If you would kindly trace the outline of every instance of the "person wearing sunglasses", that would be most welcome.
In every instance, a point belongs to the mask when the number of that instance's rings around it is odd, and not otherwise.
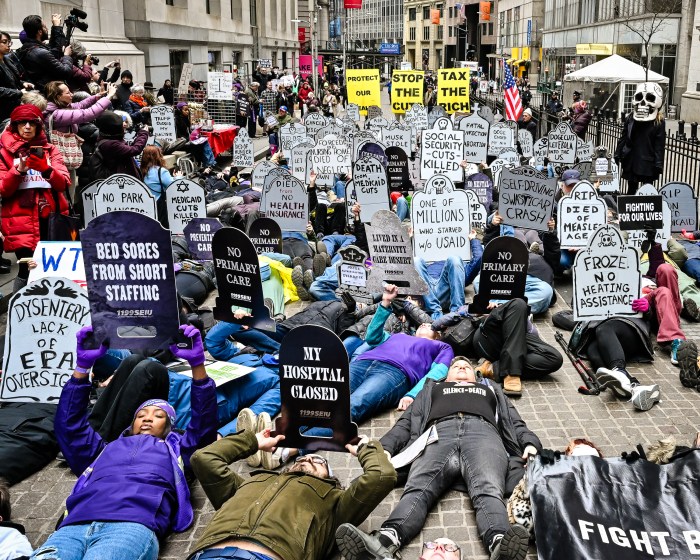
[[[325,458],[315,453],[300,457],[282,472],[263,470],[253,471],[250,478],[244,480],[231,464],[259,451],[272,452],[285,436],[271,437],[269,427],[256,433],[252,430],[244,430],[226,437],[195,453],[191,459],[192,468],[216,511],[188,558],[192,560],[238,559],[253,560],[320,560],[329,556],[333,550],[335,530],[342,523],[361,524],[393,488],[396,481],[396,473],[380,443],[363,437],[357,445],[347,445],[346,449],[359,460],[364,472],[344,490]]]
[[[338,546],[345,560],[382,560],[394,558],[401,547],[409,542],[421,531],[428,514],[443,494],[459,483],[463,483],[474,507],[479,535],[492,560],[524,560],[528,550],[529,532],[524,526],[509,523],[504,497],[522,479],[526,459],[542,450],[540,440],[528,428],[499,385],[481,377],[467,358],[458,355],[451,362],[446,379],[439,381],[428,379],[416,398],[397,422],[379,441],[385,450],[393,456],[415,443],[426,431],[435,430],[438,439],[424,446],[423,450],[410,464],[404,491],[397,505],[378,531],[367,534],[352,524],[342,524],[335,533]]]

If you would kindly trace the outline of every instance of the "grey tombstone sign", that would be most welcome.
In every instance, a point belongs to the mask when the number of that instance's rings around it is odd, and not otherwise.
[[[174,142],[177,138],[175,127],[175,120],[172,106],[166,105],[157,105],[150,108],[151,123],[153,128],[153,136],[167,142]]]
[[[515,135],[511,127],[507,123],[499,122],[491,125],[489,130],[488,145],[488,155],[498,156],[502,150],[515,147]]]
[[[534,153],[534,140],[532,135],[529,130],[523,129],[518,130],[518,140],[523,156],[527,158],[533,157]]]
[[[248,134],[247,129],[241,127],[233,143],[233,156],[232,165],[233,165],[239,168],[251,167],[255,164],[254,157],[253,143]]]
[[[499,186],[499,213],[502,217],[504,224],[541,231],[547,231],[548,223],[551,218],[554,205],[554,197],[557,187],[557,179],[548,177],[546,173],[541,173],[530,167],[517,167],[512,169],[502,168]]]
[[[569,195],[561,198],[558,204],[558,217],[557,226],[561,249],[583,248],[587,246],[590,239],[597,229],[607,224],[607,206],[604,200],[598,196],[596,190],[589,181],[580,181],[573,189]]]
[[[487,160],[488,150],[488,142],[490,125],[487,120],[475,113],[460,119],[458,129],[464,132],[464,160],[470,163],[478,164]]]
[[[576,161],[578,141],[578,137],[573,131],[568,123],[560,122],[548,135],[548,158],[552,163],[567,164],[573,165]]]
[[[113,211],[127,211],[136,212],[157,219],[156,200],[151,191],[144,183],[129,175],[123,174],[114,174],[101,182],[95,194],[95,213],[97,217]]]
[[[367,265],[368,255],[363,251],[354,245],[348,245],[337,252],[342,257],[340,261],[336,263],[336,267],[338,282],[338,287],[335,294],[339,296],[344,292],[348,293],[354,300],[366,303],[372,303],[372,296],[367,290],[367,283],[368,269]]]
[[[592,141],[584,141],[579,138],[577,140],[577,158],[579,162],[586,161],[591,161],[593,157],[594,153],[594,147]]]
[[[268,160],[261,160],[254,166],[251,176],[251,187],[260,192],[263,192],[266,177],[273,169],[277,169],[280,167]]]
[[[381,107],[374,105],[367,107],[367,115],[366,120],[369,121],[374,118],[381,117],[383,117],[383,113]]]
[[[327,124],[327,119],[320,113],[308,113],[304,119],[304,125],[306,128],[306,133],[309,138],[315,139],[317,132]]]
[[[296,145],[291,149],[291,156],[289,160],[290,169],[293,176],[302,181],[307,181],[307,174],[310,170],[306,168],[309,160],[309,152],[315,147],[316,143],[312,140],[307,138],[304,142]]]
[[[305,232],[308,221],[308,196],[303,183],[288,173],[284,175],[277,175],[266,185],[261,197],[265,200],[265,216],[276,221],[282,230]]]
[[[428,112],[426,107],[421,104],[413,104],[410,109],[406,112],[405,120],[417,133],[428,128]]]
[[[298,123],[291,122],[286,124],[279,129],[279,144],[286,159],[290,158],[291,150],[295,145],[305,141],[307,134],[307,127]]]
[[[351,103],[346,106],[346,113],[348,117],[352,119],[355,123],[359,123],[361,119],[360,115],[359,106]]]
[[[439,105],[432,106],[432,111],[428,111],[428,128],[433,128],[437,120],[441,118],[449,118],[449,116],[443,107]]]
[[[664,185],[659,192],[670,207],[671,213],[671,233],[677,233],[684,230],[696,231],[698,228],[698,202],[693,189],[688,183],[678,182],[669,182]]]
[[[358,156],[357,156],[360,146],[364,143],[370,142],[373,143],[377,141],[373,134],[366,130],[359,130],[347,135],[351,141],[351,147],[353,156],[353,160],[356,160]]]
[[[204,188],[200,185],[190,180],[183,178],[178,178],[165,190],[166,202],[168,214],[168,223],[172,234],[183,234],[186,226],[193,218],[203,218],[207,217],[205,194]]]
[[[390,210],[390,204],[388,182],[386,169],[378,159],[365,155],[355,163],[352,176],[352,181],[357,197],[357,201],[361,206],[361,220],[365,223],[370,223],[375,212],[379,210]]]
[[[464,132],[460,130],[453,130],[451,121],[447,118],[436,119],[434,128],[422,131],[421,136],[420,173],[421,179],[426,180],[437,174],[444,175],[454,182],[462,181],[462,170],[459,165],[463,158],[464,146]]]
[[[412,132],[410,127],[400,125],[395,122],[392,125],[382,130],[382,136],[381,141],[388,147],[396,147],[400,148],[408,155],[410,155],[412,151]]]
[[[100,179],[89,184],[86,188],[82,190],[81,194],[83,205],[83,222],[85,227],[96,215],[95,208],[95,196],[98,188],[101,183]]]

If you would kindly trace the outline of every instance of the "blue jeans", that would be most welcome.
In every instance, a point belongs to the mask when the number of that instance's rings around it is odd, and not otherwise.
[[[459,257],[451,256],[445,261],[441,272],[437,278],[430,275],[428,263],[421,258],[415,258],[415,266],[421,277],[428,283],[429,292],[423,296],[426,312],[430,313],[433,319],[437,319],[442,316],[443,306],[448,307],[450,311],[456,311],[465,303],[465,296],[464,292],[466,275],[465,264]]]
[[[326,268],[324,272],[313,281],[308,291],[315,300],[320,301],[331,301],[340,299],[336,296],[335,291],[339,285],[337,275],[337,270],[336,265],[332,264]]]
[[[270,253],[263,253],[263,255],[271,259],[279,262],[288,268],[292,268],[292,259],[288,255],[281,253],[272,252]]]
[[[403,196],[398,198],[396,204],[397,208],[396,209],[396,213],[400,220],[402,221],[408,218],[409,212],[409,207],[406,200]]]
[[[216,165],[216,160],[214,156],[213,152],[208,141],[202,144],[202,151],[203,159],[206,165],[210,167]]]
[[[93,372],[98,379],[105,379],[111,376],[124,359],[130,355],[132,351],[120,349],[109,349],[105,355],[96,361],[93,367]]]
[[[576,254],[575,252],[572,252],[566,249],[562,249],[560,257],[560,267],[561,271],[570,269],[573,265]]]
[[[267,353],[274,354],[278,353],[281,341],[288,330],[277,324],[276,331],[263,331],[252,328],[246,329],[241,325],[220,321],[208,333],[205,340],[207,349],[216,360],[229,361],[234,355],[238,353],[238,349],[234,343],[230,341],[228,337],[232,337],[237,341]]]
[[[337,251],[345,246],[350,245],[356,242],[355,236],[349,235],[338,235],[333,234],[324,236],[322,241],[325,245],[327,249],[328,254],[332,257],[334,257]]]
[[[541,280],[528,274],[526,280],[525,295],[530,306],[531,313],[535,315],[546,312],[550,305],[554,294],[553,287]],[[480,279],[478,276],[474,281],[475,292],[479,293],[479,283]],[[492,300],[503,303],[507,300]]]
[[[154,532],[143,525],[137,523],[123,522],[95,522],[91,523],[64,526],[51,534],[44,544],[35,551],[31,558],[38,560],[157,560],[159,549],[158,540]]]
[[[700,259],[689,258],[685,261],[681,268],[686,274],[696,280],[696,282],[700,281]]]

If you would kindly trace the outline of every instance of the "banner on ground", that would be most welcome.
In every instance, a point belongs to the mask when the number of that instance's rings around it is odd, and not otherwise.
[[[413,104],[420,104],[423,100],[424,73],[422,71],[400,70],[395,70],[392,75],[391,105],[393,113],[398,114],[404,114],[410,109]]]
[[[458,112],[471,112],[469,99],[470,85],[470,72],[468,68],[448,68],[438,70],[437,95],[437,101],[439,106],[443,107],[448,114],[452,114]]]
[[[361,70],[355,69],[347,69],[347,81],[346,85],[349,103],[353,103],[359,106],[360,114],[366,115],[368,107],[374,105],[381,106],[380,85],[380,78],[378,69]]]

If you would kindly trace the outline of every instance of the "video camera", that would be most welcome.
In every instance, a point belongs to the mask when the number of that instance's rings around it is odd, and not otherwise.
[[[74,7],[70,12],[70,15],[66,17],[64,22],[66,27],[66,38],[69,43],[75,27],[83,32],[87,32],[89,23],[79,20],[87,18],[87,13],[84,11]]]

